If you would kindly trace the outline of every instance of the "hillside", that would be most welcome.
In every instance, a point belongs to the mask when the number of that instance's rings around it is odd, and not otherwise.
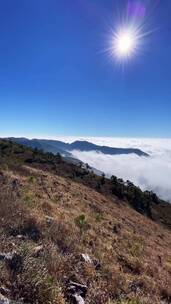
[[[41,149],[46,152],[51,152],[55,154],[59,153],[66,157],[72,157],[72,151],[77,150],[84,152],[96,151],[105,154],[111,155],[115,155],[132,154],[133,153],[140,157],[144,156],[145,157],[149,156],[148,154],[139,149],[131,148],[116,148],[105,146],[96,145],[87,141],[76,141],[72,143],[71,144],[56,140],[35,139],[19,138],[9,138],[11,141],[28,146],[28,147]]]
[[[171,303],[171,206],[157,197],[154,193],[142,191],[129,182],[125,183],[113,176],[110,181],[103,176],[97,176],[91,172],[73,164],[66,163],[59,155],[55,156],[50,153],[44,153],[4,140],[0,140],[0,231],[0,303],[63,304],[75,303],[80,304],[146,304]]]

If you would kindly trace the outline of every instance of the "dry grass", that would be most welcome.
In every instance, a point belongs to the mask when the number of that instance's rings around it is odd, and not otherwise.
[[[66,289],[67,283],[69,279],[88,285],[88,291],[85,304],[146,304],[171,303],[171,293],[170,289],[171,283],[171,233],[158,224],[141,215],[123,203],[111,197],[107,197],[87,187],[64,178],[39,170],[24,166],[23,169],[10,171],[10,169],[3,171],[0,180],[0,215],[1,219],[0,228],[0,252],[11,252],[15,249],[22,257],[23,261],[22,270],[16,274],[10,272],[2,262],[0,262],[0,283],[10,290],[10,298],[17,300],[22,297],[25,303],[49,303],[63,304],[68,303]],[[88,253],[94,263],[88,264],[81,259],[81,253]],[[36,247],[43,244],[43,249],[39,257],[33,254]],[[47,217],[52,217],[51,221],[47,221]]]

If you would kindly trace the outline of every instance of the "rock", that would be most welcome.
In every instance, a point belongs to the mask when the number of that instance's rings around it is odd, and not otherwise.
[[[76,294],[76,293],[82,295],[84,298],[86,295],[88,287],[85,285],[79,283],[73,282],[75,281],[70,281],[68,289],[71,293]]]
[[[81,254],[81,257],[83,261],[89,264],[93,264],[93,262],[88,254]]]
[[[6,296],[10,294],[10,290],[9,289],[4,287],[5,286],[1,286],[0,289],[0,294],[3,294],[1,295]]]
[[[75,304],[83,304],[85,303],[84,299],[85,299],[88,287],[85,285],[79,283],[73,282],[75,281],[70,281],[68,286],[67,291],[69,297],[72,301]]]
[[[1,261],[4,260],[8,268],[14,272],[19,272],[17,271],[21,270],[22,264],[22,257],[14,251],[11,253],[0,253],[0,259]]]
[[[101,268],[101,265],[99,261],[95,259],[93,261],[88,254],[81,254],[81,259],[88,264],[94,266],[95,269],[98,270]]]
[[[24,302],[13,301],[8,298],[4,296],[0,293],[0,304],[21,304]]]
[[[85,304],[85,302],[83,298],[82,297],[82,296],[76,294],[72,296],[74,297],[73,298],[74,304]]]
[[[1,294],[0,295],[0,304],[10,304],[11,303],[9,299],[5,297]]]
[[[54,218],[49,216],[46,216],[46,222],[48,225],[52,225],[52,224],[54,220]]]
[[[34,248],[33,257],[39,257],[43,251],[43,245],[39,245],[41,246],[38,246]]]
[[[26,240],[26,236],[22,235],[21,236],[20,234],[16,236],[17,239],[22,240]]]
[[[70,303],[75,304],[85,304],[85,299],[87,292],[88,288],[87,285],[86,285],[70,280],[67,284],[67,290],[66,288],[67,297]]]
[[[11,271],[15,272],[19,272],[21,270],[22,266],[22,261],[23,263],[21,255],[20,256],[17,252],[13,251],[14,252],[5,254],[5,258],[4,259],[7,266]]]

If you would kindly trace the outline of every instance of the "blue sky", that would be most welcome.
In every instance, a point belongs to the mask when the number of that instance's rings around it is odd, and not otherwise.
[[[171,7],[171,0],[136,0],[146,8],[145,22],[147,30],[158,29],[145,39],[140,51],[124,65],[124,69],[115,64],[115,58],[109,60],[109,56],[103,51],[108,47],[112,28],[116,27],[116,9],[123,16],[128,0],[61,0],[6,0],[0,2],[0,135],[51,136],[60,135],[115,136],[144,137],[171,137],[171,125],[170,121],[171,103],[171,23],[170,15]]]

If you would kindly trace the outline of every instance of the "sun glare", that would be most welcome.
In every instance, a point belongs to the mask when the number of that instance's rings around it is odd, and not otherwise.
[[[150,29],[147,21],[145,17],[145,7],[138,5],[138,9],[134,9],[131,13],[133,12],[133,15],[120,15],[120,18],[115,17],[115,22],[114,26],[111,26],[111,30],[109,38],[108,46],[105,50],[109,57],[113,62],[113,58],[116,63],[123,66],[131,59],[135,57],[143,54],[145,50],[149,43],[149,36],[157,29]],[[131,9],[135,8],[133,7],[131,6]]]
[[[115,51],[117,56],[118,55],[120,57],[130,56],[134,51],[136,47],[136,38],[133,33],[128,31],[124,31],[124,32],[119,33],[114,40],[114,53]]]
[[[123,61],[130,58],[131,57],[135,54],[139,46],[141,36],[139,35],[136,29],[137,28],[130,28],[125,27],[124,29],[121,29],[115,32],[112,39],[111,50],[113,56],[120,61]]]

